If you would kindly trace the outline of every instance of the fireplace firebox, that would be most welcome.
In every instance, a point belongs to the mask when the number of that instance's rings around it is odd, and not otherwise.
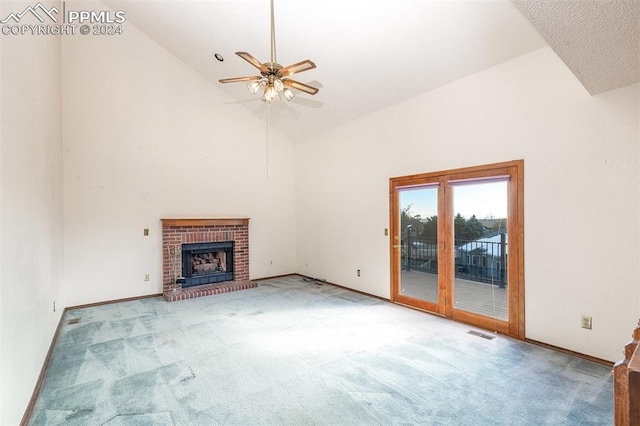
[[[222,242],[196,243],[182,245],[182,274],[184,278],[183,288],[188,287],[234,280],[233,263],[234,241],[224,241]]]

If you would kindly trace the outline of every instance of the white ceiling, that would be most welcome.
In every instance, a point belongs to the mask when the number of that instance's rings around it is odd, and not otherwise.
[[[548,27],[543,24],[550,16],[543,11],[557,9],[558,1],[540,0],[518,0],[522,9],[546,37],[547,42],[510,0],[325,0],[275,0],[277,62],[285,66],[309,58],[317,64],[316,69],[296,75],[295,79],[321,88],[316,97],[300,93],[291,103],[277,102],[270,106],[270,122],[294,140],[298,140],[535,50],[550,43],[563,59],[570,58],[569,65],[573,72],[580,71],[582,51],[573,54],[572,44],[558,50],[553,43],[564,43],[576,36],[584,37],[584,18],[573,25],[566,25],[576,14],[571,11]],[[267,111],[258,94],[250,95],[244,83],[218,84],[220,78],[256,75],[254,67],[235,55],[235,51],[247,51],[263,62],[269,61],[269,0],[211,0],[195,1],[173,0],[103,0],[111,9],[126,11],[127,24],[132,24],[262,119]],[[602,84],[579,78],[589,90],[601,90]],[[634,0],[592,0],[599,4],[622,2],[640,4]],[[590,67],[586,70],[609,79],[610,69],[606,72]],[[639,80],[637,74],[635,80],[625,77],[622,83],[631,84]],[[639,43],[629,49],[637,58]],[[223,63],[213,58],[216,52],[224,56]],[[589,65],[598,64],[599,56],[588,60]],[[599,8],[598,17],[606,16],[605,8]],[[639,40],[636,33],[630,35],[631,42]],[[598,29],[587,25],[589,32],[597,33]],[[537,3],[537,8],[529,7],[526,3]],[[590,3],[587,0],[572,3]]]

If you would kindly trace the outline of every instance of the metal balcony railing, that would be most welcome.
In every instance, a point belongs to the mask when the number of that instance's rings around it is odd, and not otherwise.
[[[505,288],[507,284],[507,244],[505,234],[500,234],[494,239],[499,241],[474,240],[470,241],[459,241],[454,250],[455,266],[455,277],[480,282],[493,284]],[[435,240],[412,236],[403,240],[401,258],[403,270],[415,270],[430,273],[438,273],[438,246]]]

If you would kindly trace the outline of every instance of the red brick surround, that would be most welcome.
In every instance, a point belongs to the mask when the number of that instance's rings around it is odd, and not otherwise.
[[[162,219],[163,241],[163,294],[166,300],[173,301],[255,287],[256,285],[249,280],[249,239],[248,218],[235,218],[233,219]],[[182,244],[210,242],[222,242],[224,241],[234,241],[234,248],[233,259],[234,281],[228,281],[217,284],[211,284],[184,288],[175,282],[182,272]]]

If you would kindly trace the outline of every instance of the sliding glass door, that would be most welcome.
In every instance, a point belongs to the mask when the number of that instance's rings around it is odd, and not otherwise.
[[[454,309],[504,321],[508,320],[507,275],[507,234],[507,177],[497,177],[496,181],[474,180],[458,183],[450,182],[449,186],[452,190],[453,205],[454,253],[454,270],[453,279]]]
[[[399,188],[400,242],[400,259],[401,267],[399,291],[400,295],[420,301],[423,305],[432,309],[438,304],[438,244],[437,229],[438,207],[438,184]]]
[[[523,212],[522,197],[523,161],[504,163],[394,178],[390,179],[391,247],[391,301],[520,338],[524,337]]]

